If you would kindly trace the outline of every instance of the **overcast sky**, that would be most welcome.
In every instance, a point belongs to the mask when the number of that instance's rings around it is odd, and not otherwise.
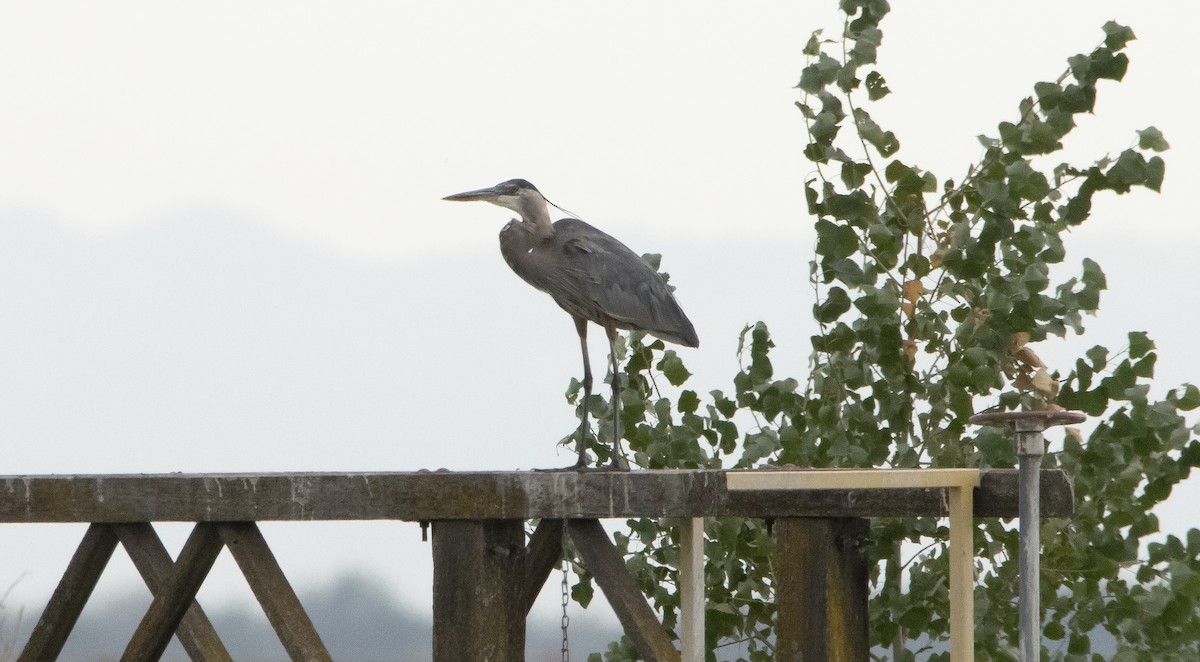
[[[736,334],[745,323],[764,318],[776,332],[778,372],[802,376],[806,368],[812,219],[803,210],[803,120],[794,107],[802,46],[813,28],[838,29],[835,1],[817,3],[305,2],[4,3],[0,16],[0,473],[473,469],[514,469],[565,464],[553,444],[575,420],[561,393],[579,369],[573,326],[566,314],[512,275],[499,256],[495,237],[509,213],[493,206],[443,203],[441,196],[519,176],[531,180],[553,200],[642,252],[660,252],[702,340],[702,349],[682,351],[698,389],[727,388],[735,369]],[[1160,344],[1159,385],[1197,380],[1195,254],[1200,242],[1191,183],[1200,179],[1191,85],[1196,11],[1187,3],[976,1],[905,3],[885,21],[881,68],[894,94],[871,110],[903,143],[902,159],[954,177],[979,153],[976,134],[994,133],[1036,81],[1057,77],[1069,55],[1093,48],[1109,18],[1131,25],[1138,35],[1125,84],[1102,83],[1095,117],[1084,118],[1067,147],[1082,158],[1125,148],[1141,128],[1156,124],[1171,142],[1164,193],[1099,197],[1093,219],[1068,239],[1069,261],[1092,255],[1107,269],[1110,287],[1088,336],[1045,349],[1043,357],[1066,361],[1095,344],[1119,347],[1127,330],[1147,330]],[[298,584],[331,582],[340,566],[375,572],[404,605],[427,610],[430,561],[414,524],[278,525],[266,528],[285,568]],[[77,526],[4,527],[0,558],[0,588],[18,582],[9,601],[39,610],[82,533]],[[1183,505],[1200,497],[1193,477],[1161,520],[1174,533],[1196,524]],[[225,558],[202,596],[223,600],[242,582]],[[138,585],[120,554],[100,593]],[[169,545],[179,547],[187,528],[168,526]],[[318,532],[332,539],[317,551],[304,542]],[[602,334],[594,334],[593,359],[600,366]]]

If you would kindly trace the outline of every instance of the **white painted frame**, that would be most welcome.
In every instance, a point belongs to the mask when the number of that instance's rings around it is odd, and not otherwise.
[[[974,586],[973,541],[973,489],[980,484],[979,469],[814,469],[789,471],[751,470],[726,473],[728,490],[892,489],[947,488],[950,531],[948,554],[950,565],[949,576],[951,661],[956,662],[973,662],[974,636],[973,592]],[[680,595],[681,609],[681,662],[704,662],[704,539],[703,518],[692,518],[681,523]]]

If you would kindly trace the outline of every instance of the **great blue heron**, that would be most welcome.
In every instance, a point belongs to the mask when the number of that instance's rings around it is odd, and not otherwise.
[[[662,339],[689,347],[698,347],[698,339],[695,330],[659,274],[617,239],[578,219],[566,218],[551,223],[548,201],[529,181],[513,179],[492,187],[451,195],[443,199],[453,201],[486,201],[515,211],[521,218],[511,220],[499,233],[501,253],[512,270],[529,284],[548,294],[574,318],[582,352],[584,400],[583,414],[579,431],[579,457],[573,468],[584,469],[587,461],[585,437],[592,380],[586,337],[588,320],[605,328],[609,342],[612,371],[613,452],[610,468],[619,468],[619,376],[614,343],[618,329],[645,331]]]

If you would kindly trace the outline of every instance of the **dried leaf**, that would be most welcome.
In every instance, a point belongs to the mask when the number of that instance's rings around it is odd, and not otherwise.
[[[1029,374],[1021,372],[1013,380],[1013,386],[1019,389],[1028,391],[1034,389],[1033,383],[1029,375]]]
[[[915,303],[925,291],[923,284],[920,280],[915,279],[905,282],[902,288],[902,297],[909,302]]]
[[[1032,378],[1032,387],[1039,393],[1044,395],[1049,398],[1055,397],[1058,392],[1058,384],[1050,375],[1045,366],[1037,369]]]
[[[1030,336],[1029,332],[1019,331],[1012,334],[1010,341],[1010,351],[1015,353],[1018,350],[1025,346],[1030,341]]]
[[[1013,353],[1013,360],[1018,363],[1031,368],[1045,368],[1045,365],[1037,354],[1033,350],[1028,347],[1023,347]]]
[[[929,258],[931,269],[937,269],[942,266],[944,257],[948,249],[939,247]]]

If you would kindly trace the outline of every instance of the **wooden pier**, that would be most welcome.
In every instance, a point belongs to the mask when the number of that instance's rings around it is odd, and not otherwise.
[[[174,635],[194,661],[231,659],[194,597],[220,551],[228,547],[293,660],[331,659],[255,523],[262,521],[395,520],[432,522],[434,567],[433,616],[435,662],[470,660],[523,661],[525,616],[545,580],[560,559],[561,537],[565,529],[645,661],[682,659],[633,580],[598,520],[629,517],[692,518],[739,516],[773,519],[779,542],[775,567],[780,629],[776,634],[780,650],[796,650],[795,659],[866,659],[866,557],[837,547],[839,538],[867,535],[866,517],[948,516],[951,511],[951,489],[923,487],[828,489],[730,489],[729,476],[770,472],[680,471],[596,472],[438,472],[0,476],[0,523],[91,523],[19,659],[40,662],[56,659],[114,550],[122,544],[155,597],[126,649],[122,660],[156,660]],[[970,500],[973,517],[1016,517],[1018,509],[1017,471],[981,469]],[[1061,471],[1041,473],[1041,516],[1068,517],[1074,505],[1070,482]],[[152,522],[196,522],[196,526],[177,559],[171,559],[153,529]],[[836,605],[837,632],[784,625],[827,621],[829,605]],[[525,520],[541,520],[536,533],[526,540]]]

